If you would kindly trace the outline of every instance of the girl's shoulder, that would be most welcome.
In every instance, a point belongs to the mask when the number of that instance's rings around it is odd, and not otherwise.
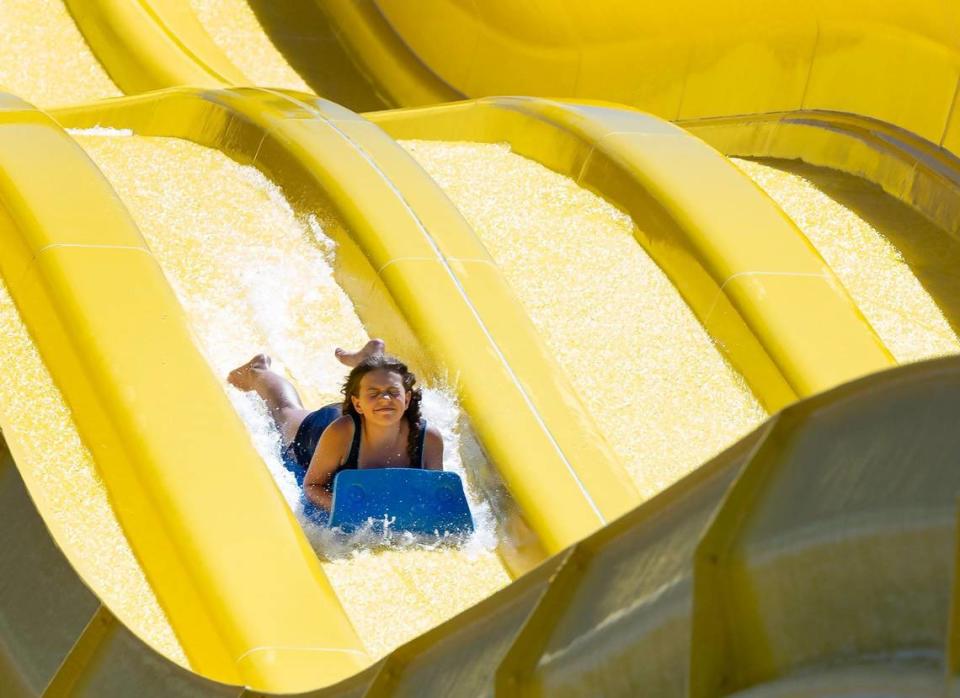
[[[354,419],[348,414],[343,414],[328,425],[323,435],[327,435],[329,433],[331,437],[339,440],[352,438],[354,429]]]

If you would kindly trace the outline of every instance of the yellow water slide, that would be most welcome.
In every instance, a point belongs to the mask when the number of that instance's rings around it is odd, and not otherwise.
[[[960,10],[938,3],[672,5],[363,0],[268,2],[257,0],[0,0],[0,26],[15,47],[1,64],[0,130],[0,308],[7,376],[1,403],[0,693],[4,695],[719,695],[944,695],[958,670],[955,578],[959,365],[960,344],[957,87],[960,83]],[[301,520],[263,408],[223,383],[227,370],[264,349],[312,405],[335,399],[341,376],[329,349],[379,335],[427,381],[427,416],[443,430],[450,466],[464,473],[481,532],[461,548],[342,551]]]

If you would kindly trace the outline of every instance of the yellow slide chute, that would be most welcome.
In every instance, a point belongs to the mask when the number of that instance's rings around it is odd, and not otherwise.
[[[892,282],[884,311],[893,318],[936,282],[924,313],[946,305],[942,327],[904,317],[902,334],[947,333],[939,348],[958,341],[949,319],[960,305],[946,261],[957,253],[960,129],[960,11],[942,3],[859,2],[811,7],[789,2],[678,5],[369,0],[280,4],[250,0],[64,0],[63,37],[81,34],[95,60],[90,93],[116,98],[63,106],[69,98],[33,106],[7,94],[0,97],[0,269],[7,291],[103,483],[124,537],[182,651],[180,667],[140,640],[61,519],[25,432],[5,425],[0,487],[7,538],[0,551],[10,582],[0,587],[0,693],[15,695],[229,695],[317,690],[320,695],[828,695],[827,690],[938,696],[957,671],[955,560],[958,369],[956,357],[896,368],[887,329],[872,326],[845,269],[815,245],[817,221],[788,217],[760,167],[786,173],[782,159],[799,159],[867,180],[933,222],[921,252],[890,252],[914,283]],[[190,141],[260,170],[299,214],[328,207],[337,216],[335,276],[369,334],[380,336],[430,378],[450,380],[502,497],[503,536],[495,550],[513,583],[378,660],[284,501],[207,363],[169,280],[109,181],[65,129],[110,130]],[[774,417],[646,503],[613,433],[587,406],[550,334],[447,193],[397,140],[503,144],[628,214],[634,241],[664,274],[753,398]],[[909,218],[848,204],[849,212],[908,239]],[[262,48],[277,84],[262,84],[242,55],[246,44]],[[723,156],[768,158],[756,166],[736,166]],[[677,463],[671,481],[690,471]]]
[[[2,111],[4,234],[3,274],[11,294],[99,469],[123,528],[192,664],[215,676],[253,684],[270,683],[271,675],[301,686],[319,665],[361,667],[365,655],[323,576],[316,559],[250,444],[243,428],[193,342],[179,306],[160,269],[123,206],[89,159],[50,117],[13,98],[5,98]],[[285,571],[282,578],[257,571],[279,567]],[[44,485],[24,478],[42,498]]]

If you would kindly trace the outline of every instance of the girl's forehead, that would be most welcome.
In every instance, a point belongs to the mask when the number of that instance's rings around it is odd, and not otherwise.
[[[395,371],[384,369],[376,369],[364,375],[361,379],[360,384],[363,389],[396,386],[402,386],[402,376]]]

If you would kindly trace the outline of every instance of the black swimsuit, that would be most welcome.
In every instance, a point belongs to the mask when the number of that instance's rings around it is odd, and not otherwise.
[[[358,414],[350,413],[354,423],[354,433],[350,451],[346,460],[343,464],[338,467],[334,474],[334,476],[342,470],[359,469],[359,454],[361,438],[362,421]],[[426,428],[426,420],[420,419],[419,432],[416,447],[410,459],[410,468],[423,469],[423,450]]]
[[[284,452],[283,462],[285,467],[293,473],[297,480],[298,486],[302,487],[304,478],[322,434],[331,423],[342,415],[340,404],[331,404],[308,414],[299,427],[295,438]],[[362,433],[362,420],[358,415],[351,413],[354,424],[354,434],[350,450],[344,463],[338,467],[330,481],[327,489],[332,489],[333,478],[343,470],[358,469],[360,444]],[[423,448],[426,430],[426,420],[420,419],[419,432],[414,452],[411,456],[409,467],[423,469]]]

